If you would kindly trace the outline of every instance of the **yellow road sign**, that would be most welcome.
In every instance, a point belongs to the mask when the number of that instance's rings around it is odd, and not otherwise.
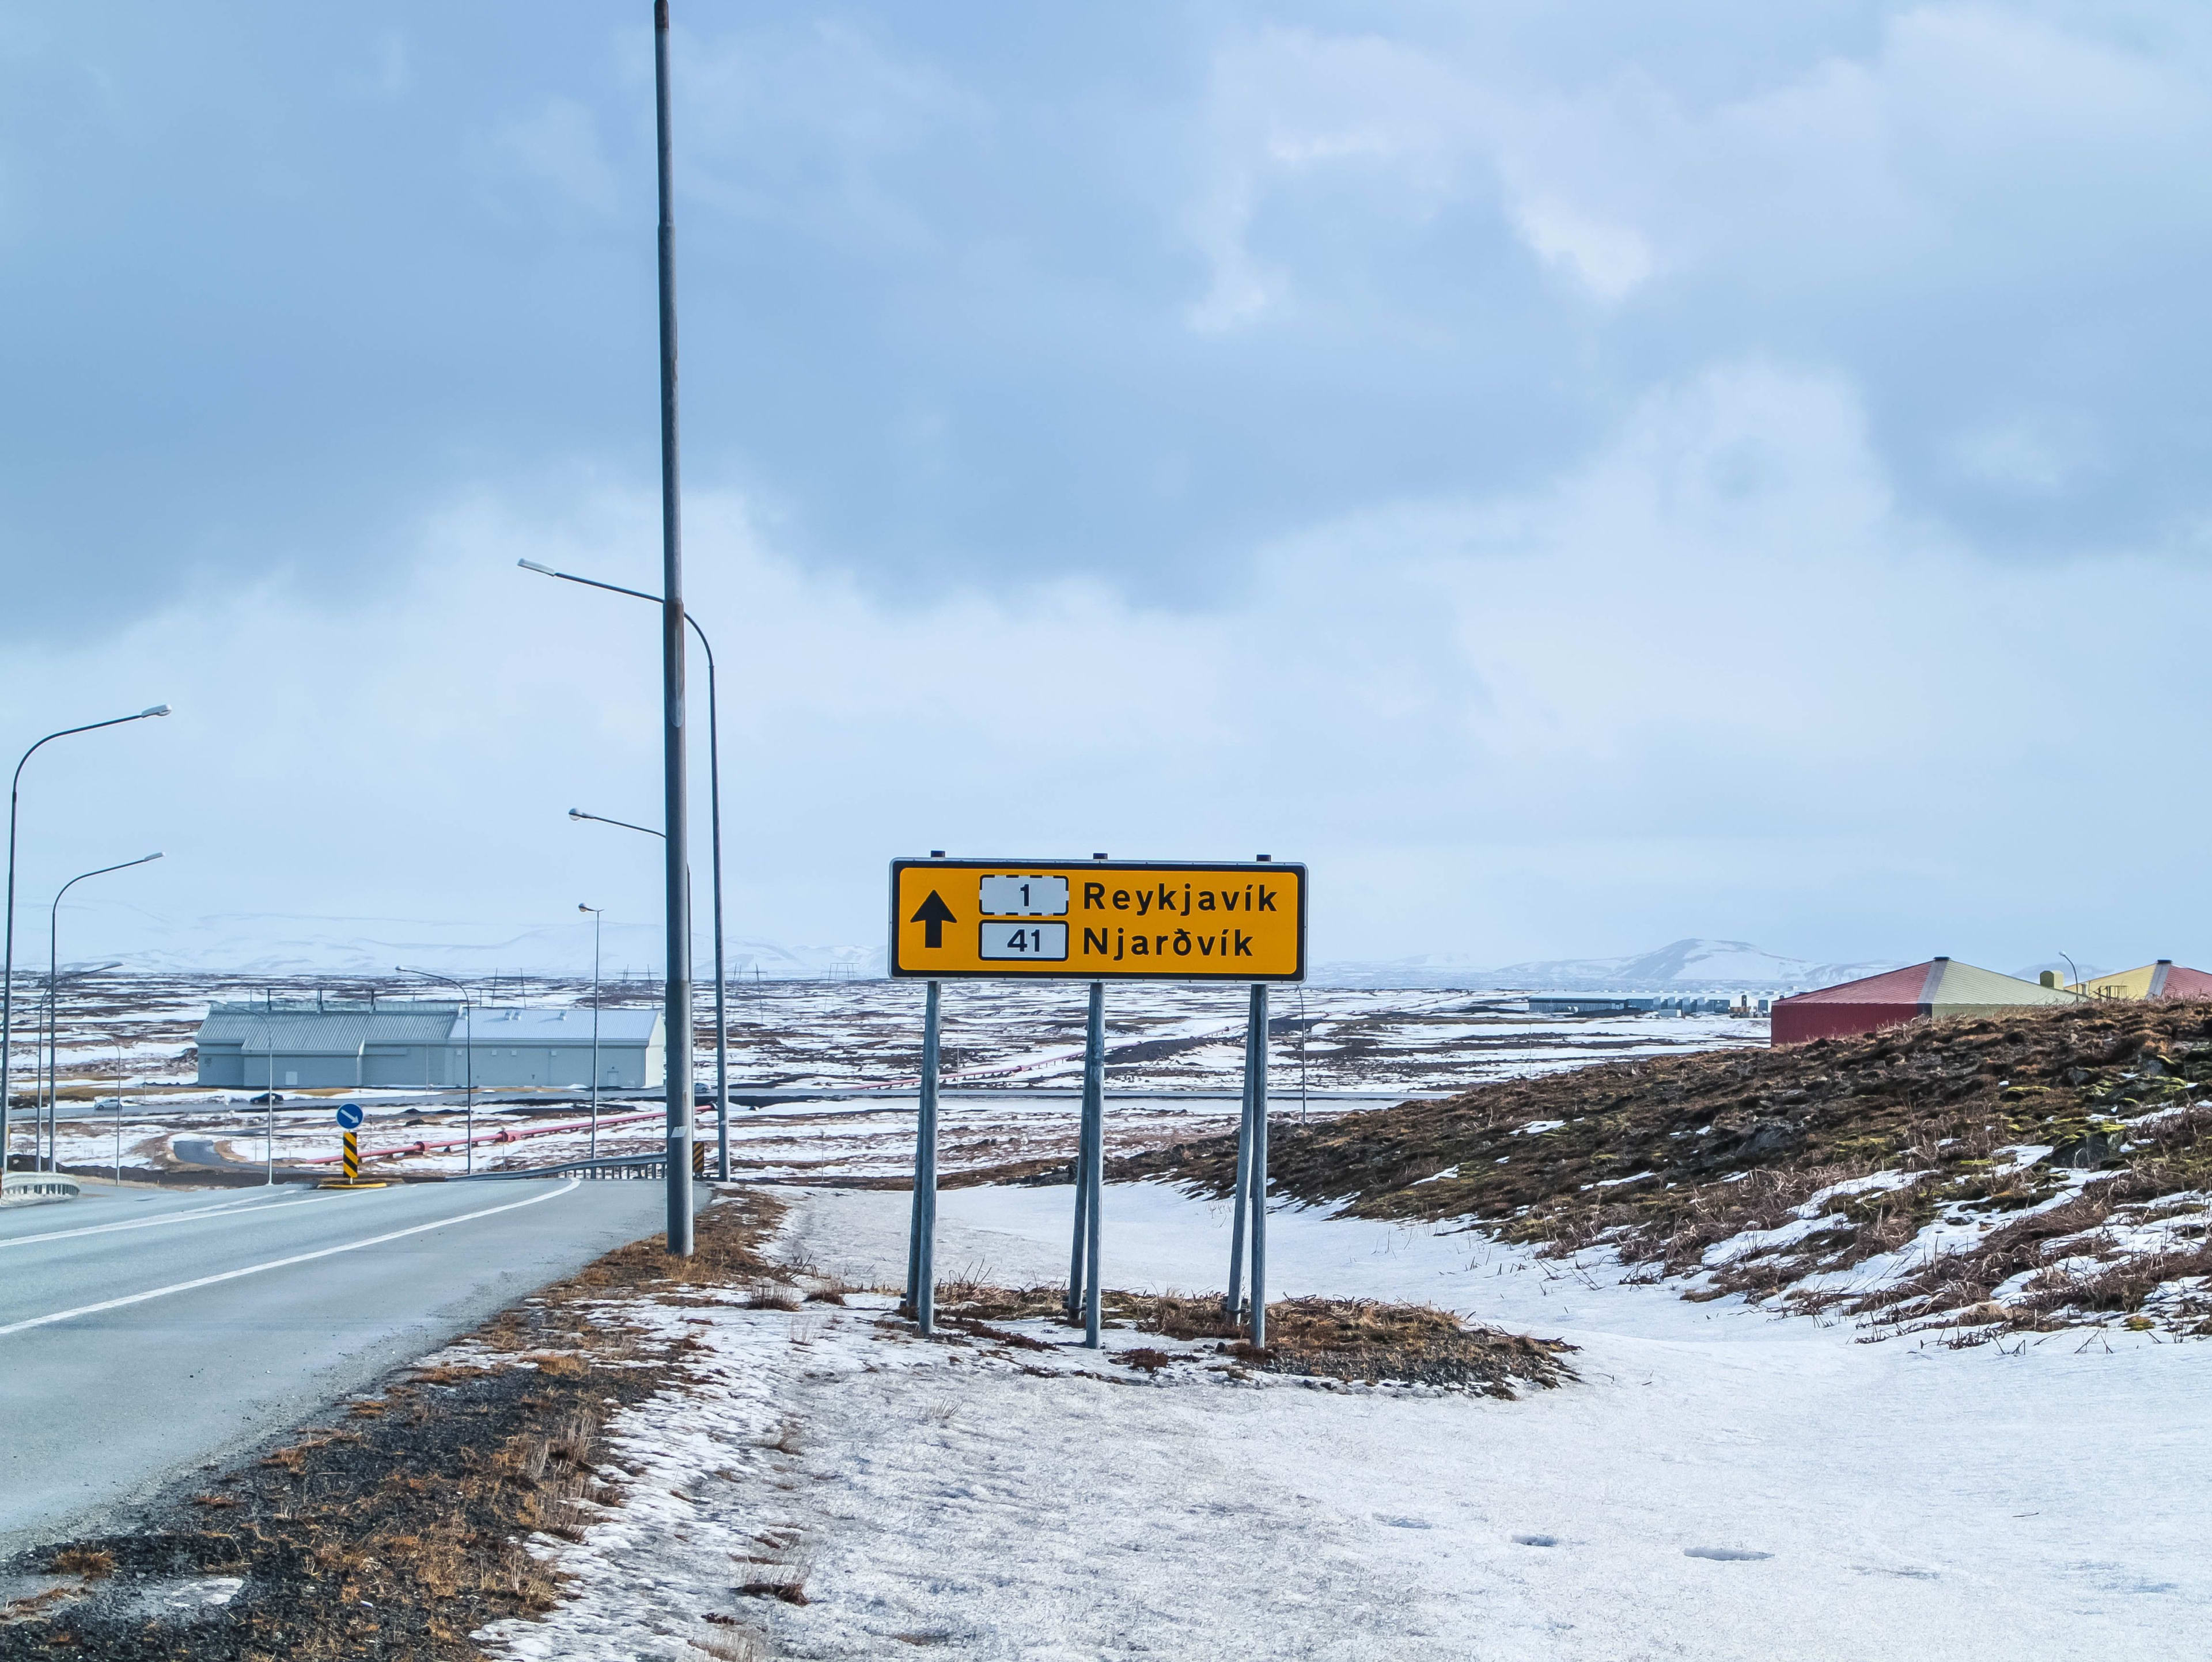
[[[901,977],[1261,981],[1301,980],[1305,969],[1306,868],[1300,864],[938,859],[894,860],[891,868],[890,974]]]

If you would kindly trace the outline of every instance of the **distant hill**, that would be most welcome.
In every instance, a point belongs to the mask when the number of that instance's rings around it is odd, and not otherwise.
[[[1748,942],[1684,938],[1649,952],[1624,957],[1536,961],[1480,968],[1466,958],[1436,954],[1381,962],[1338,962],[1318,966],[1312,979],[1324,985],[1577,992],[1776,992],[1826,986],[1898,967],[1905,960],[1821,963],[1769,952]]]
[[[386,977],[401,963],[464,977],[511,973],[580,978],[591,974],[592,934],[588,923],[504,931],[479,924],[384,919],[302,919],[246,915],[194,919],[169,930],[169,942],[107,956],[131,971],[157,974],[234,974],[289,976],[325,973]],[[798,946],[733,935],[726,942],[726,962],[731,980],[864,978],[883,974],[884,947],[850,945]],[[610,922],[605,925],[602,964],[608,980],[659,975],[663,937],[657,922]],[[695,977],[702,987],[712,985],[711,913],[695,912]]]

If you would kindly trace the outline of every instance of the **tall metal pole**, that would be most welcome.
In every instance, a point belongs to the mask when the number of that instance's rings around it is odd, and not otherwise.
[[[82,873],[63,884],[55,895],[50,913],[50,962],[48,983],[47,1059],[47,1169],[58,1172],[58,918],[62,900],[74,885],[88,878],[147,864],[163,858],[158,852],[139,858]]]
[[[1066,1307],[1066,1319],[1073,1324],[1085,1308],[1086,1270],[1090,1216],[1089,1181],[1094,1074],[1103,1078],[1103,983],[1093,983],[1090,990],[1078,1146],[1073,1168],[1075,1198]]]
[[[1103,984],[1093,982],[1091,990],[1087,1020],[1084,1112],[1088,1131],[1088,1158],[1084,1176],[1087,1231],[1085,1243],[1085,1345],[1094,1350],[1100,1346],[1102,1316],[1103,1170]]]
[[[1233,1321],[1241,1316],[1245,1246],[1248,1234],[1250,1161],[1252,1144],[1252,1096],[1255,1057],[1248,1010],[1245,1058],[1237,1156],[1231,1248],[1227,1289],[1224,1302],[1224,1313]]]
[[[266,1110],[264,1149],[266,1163],[265,1186],[274,1187],[274,1110],[276,1103],[274,1056],[273,992],[264,991],[264,1036],[269,1083],[264,1099]]]
[[[1251,986],[1251,1045],[1254,1059],[1251,1089],[1251,1293],[1250,1344],[1263,1350],[1267,1340],[1266,1329],[1267,1149],[1267,986],[1261,982]]]
[[[919,1330],[926,1336],[934,1331],[934,1244],[936,1229],[940,984],[933,980],[927,983],[922,1065],[919,1095],[916,1186],[917,1246],[913,1305]]]
[[[20,781],[23,767],[34,752],[54,739],[170,713],[168,705],[155,706],[136,714],[58,731],[38,740],[21,755],[11,777],[3,927],[4,947],[0,947],[0,1175],[4,1174],[10,1138],[10,1077],[12,1054],[13,928]]]
[[[452,986],[461,993],[465,1019],[465,1176],[473,1176],[473,1065],[472,998],[465,984],[456,979],[426,971],[398,965],[397,973],[410,974]]]
[[[654,0],[658,200],[658,246],[663,573],[663,671],[667,1008],[671,1028],[681,1022],[683,1044],[670,1033],[666,1088],[666,1251],[672,1256],[689,1256],[692,1251],[691,1179],[693,1024],[688,883],[688,797],[684,741],[685,628],[682,581],[677,331],[672,208],[668,3]]]
[[[705,653],[708,676],[710,786],[710,815],[712,831],[712,896],[715,961],[718,1171],[723,1181],[729,1178],[726,985],[724,951],[724,913],[720,802],[719,785],[719,707],[716,661],[709,636],[687,609],[684,619]],[[665,606],[665,597],[561,571],[526,559],[518,559],[518,567],[537,573]],[[572,817],[598,817],[573,812]]]
[[[592,986],[592,1040],[590,1109],[591,1127],[587,1158],[596,1161],[599,1124],[599,1098],[600,1075],[600,1028],[601,909],[590,907],[580,903],[579,909],[592,913],[594,925],[594,953]]]
[[[725,967],[722,892],[722,846],[719,777],[718,700],[714,656],[702,632],[699,637],[706,649],[708,676],[710,784],[716,1031],[718,1176],[722,1182],[729,1180],[726,981]]]
[[[54,1091],[55,1058],[55,978],[50,967],[39,1057],[40,1068],[34,1111],[38,1117],[38,1131],[34,1137],[34,1168],[52,1171],[52,1138],[51,1129]]]

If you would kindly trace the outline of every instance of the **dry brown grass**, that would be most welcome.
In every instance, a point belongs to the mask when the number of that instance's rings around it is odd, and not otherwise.
[[[73,1546],[62,1549],[49,1559],[47,1568],[52,1574],[79,1576],[88,1581],[103,1579],[112,1574],[117,1568],[112,1553],[101,1550]]]
[[[1102,1314],[1108,1325],[1188,1343],[1213,1338],[1218,1351],[1257,1371],[1361,1381],[1448,1385],[1510,1398],[1516,1381],[1541,1387],[1558,1385],[1575,1377],[1563,1357],[1575,1347],[1474,1325],[1433,1307],[1375,1301],[1307,1298],[1268,1304],[1268,1346],[1261,1351],[1243,1342],[1244,1327],[1224,1313],[1221,1295],[1142,1295],[1109,1290],[1101,1295]],[[961,1283],[944,1289],[939,1308],[945,1325],[1001,1342],[1042,1350],[1052,1346],[990,1324],[1041,1319],[1066,1323],[1064,1288],[1049,1285],[1016,1289]],[[1175,1359],[1168,1353],[1150,1348],[1123,1354],[1127,1364],[1154,1373]],[[1158,1361],[1131,1362],[1138,1355]]]
[[[1271,1177],[1281,1194],[1376,1218],[1468,1219],[1498,1236],[1564,1255],[1592,1246],[1614,1250],[1645,1279],[1697,1273],[1708,1246],[1747,1231],[1775,1228],[1815,1191],[1878,1171],[1920,1173],[1908,1186],[1836,1199],[1838,1222],[1810,1239],[1742,1257],[1713,1275],[1707,1293],[1786,1294],[1798,1308],[1838,1303],[1864,1315],[1954,1310],[1981,1301],[2008,1275],[2040,1266],[2045,1240],[2095,1223],[2097,1208],[2153,1208],[2162,1198],[2212,1187],[2212,1102],[2191,1095],[2212,1086],[2212,1004],[2112,1001],[1907,1025],[1862,1039],[1608,1064],[1485,1086],[1450,1098],[1271,1128]],[[2060,1170],[2098,1172],[2081,1199],[2018,1228],[1998,1228],[1978,1251],[1934,1265],[1906,1286],[1860,1296],[1792,1290],[1808,1275],[1844,1271],[1903,1246],[1939,1213],[2002,1220],[2056,1198],[2065,1186]],[[1232,1186],[1236,1144],[1225,1137],[1117,1161],[1116,1176],[1172,1180],[1224,1195]],[[2135,1272],[2119,1271],[2081,1293],[2117,1309],[2148,1295]],[[2025,1143],[2050,1146],[2050,1158],[2023,1168],[1997,1151]]]
[[[473,1662],[481,1655],[469,1635],[492,1620],[549,1610],[562,1592],[558,1574],[525,1550],[533,1534],[576,1539],[595,1507],[620,1500],[598,1480],[606,1416],[673,1380],[690,1340],[653,1345],[635,1328],[607,1320],[607,1300],[630,1292],[675,1300],[707,1287],[739,1287],[767,1272],[757,1249],[777,1209],[755,1195],[702,1211],[693,1260],[670,1260],[653,1241],[623,1248],[495,1318],[468,1341],[474,1362],[419,1369],[374,1400],[349,1404],[349,1424],[317,1427],[264,1458],[240,1493],[194,1495],[167,1526],[69,1545],[138,1574],[229,1574],[246,1576],[252,1595],[183,1627],[154,1630],[141,1622],[100,1625],[90,1605],[41,1613],[0,1633],[0,1658],[64,1652],[115,1658],[285,1657],[288,1662],[333,1662],[370,1655]]]

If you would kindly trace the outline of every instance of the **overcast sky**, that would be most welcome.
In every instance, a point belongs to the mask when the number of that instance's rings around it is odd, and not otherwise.
[[[739,6],[677,0],[675,107],[690,587],[721,655],[732,935],[800,946],[881,941],[884,862],[920,852],[1308,859],[1316,958],[1595,956],[1710,934],[1813,958],[2211,961],[2201,737],[2209,700],[2212,13],[2200,4],[1537,3]],[[0,11],[0,734],[11,757],[42,731],[169,700],[174,717],[50,746],[26,770],[20,915],[43,963],[46,902],[69,874],[160,847],[163,863],[80,887],[64,916],[65,959],[142,953],[214,964],[400,953],[477,964],[582,962],[576,903],[605,905],[633,964],[652,955],[655,847],[563,813],[658,817],[657,631],[649,609],[520,573],[518,556],[658,586],[650,6],[567,3],[305,7],[210,2]]]

